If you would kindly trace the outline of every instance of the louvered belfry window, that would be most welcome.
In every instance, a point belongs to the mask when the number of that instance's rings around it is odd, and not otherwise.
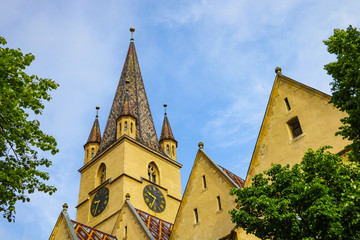
[[[297,117],[296,117],[292,119],[287,123],[291,131],[293,138],[295,138],[302,134],[303,133],[301,127],[300,123]]]

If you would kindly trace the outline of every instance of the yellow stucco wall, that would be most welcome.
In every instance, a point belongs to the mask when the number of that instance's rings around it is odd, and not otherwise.
[[[95,227],[100,230],[106,232],[111,231],[115,223],[114,215],[119,211],[125,200],[125,196],[128,192],[131,196],[133,206],[139,209],[169,222],[173,222],[175,218],[181,198],[181,192],[180,171],[181,165],[145,147],[127,136],[123,136],[109,149],[95,158],[81,169],[81,178],[78,204],[77,209],[76,221],[80,222],[91,227]],[[157,166],[160,180],[157,185],[165,197],[166,201],[166,209],[161,213],[156,213],[150,210],[146,205],[143,198],[143,189],[146,185],[152,184],[148,179],[148,164],[152,162]],[[103,212],[95,218],[90,214],[90,205],[95,194],[103,185],[109,189],[109,202]],[[97,185],[98,181],[96,179],[99,168],[103,162],[106,166],[106,177],[107,181],[100,186]]]
[[[330,96],[283,76],[278,75],[275,81],[271,94],[267,109],[253,155],[246,180],[245,186],[249,186],[254,175],[262,172],[270,168],[272,163],[288,164],[292,165],[300,162],[305,152],[308,148],[317,149],[322,146],[327,145],[333,146],[332,152],[337,153],[344,149],[348,142],[343,140],[341,136],[335,136],[335,133],[341,125],[340,119],[344,117],[345,113],[339,111],[331,104],[329,104]],[[293,139],[289,128],[287,122],[294,117],[298,117],[303,133],[303,134]],[[288,110],[284,99],[287,98],[292,110]]]
[[[123,208],[122,208],[117,217],[115,228],[112,234],[116,236],[118,240],[127,239],[147,240],[150,239],[145,232],[144,229],[140,224],[140,223],[131,210],[129,206],[130,205],[124,204]],[[125,229],[126,226],[126,231]]]
[[[229,195],[230,188],[234,186],[213,164],[202,150],[199,150],[191,173],[186,188],[171,236],[171,239],[217,239],[225,236],[230,233],[234,226],[234,225],[231,221],[228,211],[235,206],[233,197]],[[198,223],[195,223],[194,209],[196,208],[198,212]],[[220,196],[222,210],[219,210],[218,205],[217,196]],[[205,176],[206,182],[206,188],[204,188],[203,180],[203,176]]]

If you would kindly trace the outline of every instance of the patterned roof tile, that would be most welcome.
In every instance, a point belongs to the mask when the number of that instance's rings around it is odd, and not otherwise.
[[[167,116],[166,112],[164,118],[163,123],[162,130],[160,138],[160,141],[167,139],[173,140],[176,141],[172,132],[172,130],[169,122]]]
[[[99,149],[98,154],[102,152],[116,141],[116,121],[121,115],[121,111],[122,109],[127,112],[131,112],[137,120],[136,133],[136,140],[148,147],[162,154],[165,154],[159,144],[149,105],[146,94],[135,48],[134,42],[131,41],[118,85],[108,119]],[[126,95],[128,95],[128,100],[126,100]]]
[[[117,240],[117,238],[111,235],[100,231],[75,221],[72,221],[73,225],[74,228],[77,235],[80,240]]]
[[[156,240],[170,240],[170,236],[173,226],[174,225],[170,223],[158,218],[151,215],[138,209],[135,209],[140,218],[144,223],[149,230],[150,232]]]
[[[244,187],[245,181],[241,178],[224,168],[219,165],[218,165],[230,178],[231,179],[237,184],[237,186],[241,188]]]
[[[99,143],[100,145],[101,140],[101,136],[99,124],[98,118],[97,115],[91,130],[87,141],[86,144],[89,143]]]

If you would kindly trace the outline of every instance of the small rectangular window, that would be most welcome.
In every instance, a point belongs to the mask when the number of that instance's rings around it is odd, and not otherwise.
[[[203,189],[207,188],[205,175],[202,176],[203,185]]]
[[[126,239],[127,235],[127,226],[125,226],[124,232],[124,236]]]
[[[291,109],[287,96],[284,100],[288,111],[292,110]]]
[[[195,208],[194,211],[194,217],[195,223],[198,223],[199,221],[197,208]]]
[[[302,134],[303,133],[301,127],[300,123],[297,117],[294,118],[287,122],[288,125],[291,131],[293,139],[294,138],[295,138]]]
[[[219,211],[222,210],[220,196],[217,196],[218,209]]]

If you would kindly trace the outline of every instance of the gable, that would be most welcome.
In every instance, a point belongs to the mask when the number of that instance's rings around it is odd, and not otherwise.
[[[256,174],[261,173],[265,170],[269,169],[273,163],[279,163],[283,165],[299,163],[308,148],[317,149],[322,146],[327,145],[333,146],[332,152],[336,153],[341,151],[349,142],[342,140],[341,136],[335,136],[335,133],[341,124],[340,119],[344,117],[345,113],[338,111],[333,105],[328,103],[331,97],[328,95],[280,74],[278,74],[275,80],[260,130],[246,178],[245,186],[251,185],[251,178]]]
[[[216,239],[224,236],[230,233],[234,226],[228,213],[228,210],[232,209],[235,205],[233,197],[229,195],[230,187],[238,187],[223,170],[216,164],[200,149],[197,154],[180,206],[177,214],[171,235],[171,239],[183,239],[190,235],[192,239]],[[218,197],[220,200],[221,209],[219,208]],[[195,215],[199,218],[197,222]],[[204,186],[204,176],[206,183]]]

